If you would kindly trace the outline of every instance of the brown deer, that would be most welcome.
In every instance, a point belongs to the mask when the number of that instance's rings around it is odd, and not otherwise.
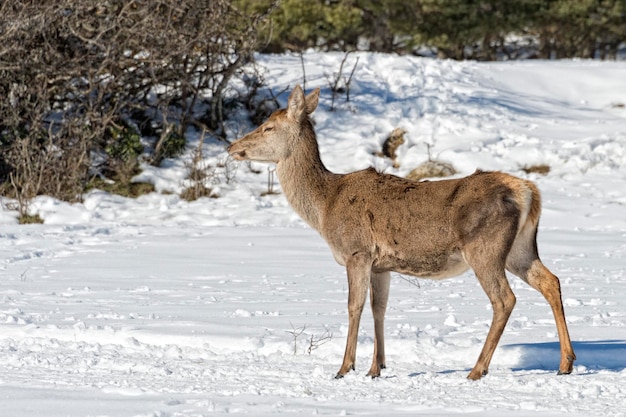
[[[318,106],[319,88],[306,96],[300,86],[296,86],[288,98],[287,108],[274,112],[264,124],[230,145],[228,152],[235,159],[277,163],[277,174],[286,197],[293,209],[327,241],[337,262],[346,267],[349,289],[348,302],[349,324],[345,355],[336,377],[340,378],[354,369],[359,323],[369,287],[375,327],[374,356],[368,375],[378,377],[385,366],[384,337],[384,318],[389,295],[390,271],[426,278],[441,279],[459,275],[471,267],[493,306],[493,319],[483,348],[468,378],[476,380],[487,374],[492,356],[516,301],[505,274],[508,270],[542,293],[552,308],[560,341],[561,357],[558,374],[571,374],[575,357],[564,316],[559,279],[542,264],[538,255],[536,239],[540,210],[540,193],[532,182],[498,172],[477,172],[465,178],[427,182],[417,182],[367,169],[346,174],[331,173],[322,163],[310,115]]]

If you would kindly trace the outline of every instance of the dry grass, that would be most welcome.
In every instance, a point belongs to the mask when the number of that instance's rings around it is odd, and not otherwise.
[[[426,178],[436,178],[447,177],[453,175],[457,173],[453,166],[447,163],[435,160],[428,160],[417,167],[410,172],[406,177],[412,180],[419,181]]]
[[[196,183],[195,185],[188,187],[181,192],[180,197],[185,200],[189,202],[194,201],[200,198],[206,197],[213,198],[219,198],[219,195],[213,193],[212,189],[203,185],[204,184]]]
[[[522,167],[521,170],[527,174],[536,173],[534,174],[547,175],[550,171],[551,169],[549,165],[545,164],[537,164],[539,165],[534,165]]]
[[[25,214],[23,214],[18,217],[18,222],[23,225],[28,224],[43,224],[44,220],[37,214],[33,215]]]
[[[87,189],[98,189],[114,194],[130,198],[136,198],[140,196],[154,192],[155,188],[153,184],[138,182],[110,181],[104,180],[100,178],[94,178],[89,183]]]

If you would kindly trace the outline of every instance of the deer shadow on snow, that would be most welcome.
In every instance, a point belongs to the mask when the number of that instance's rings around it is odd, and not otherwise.
[[[626,370],[626,340],[597,340],[593,341],[572,341],[577,356],[576,365],[587,368],[587,372],[582,373],[592,373],[596,371],[605,370],[618,372]],[[558,360],[560,348],[559,342],[546,342],[542,343],[527,343],[503,345],[501,351],[511,353],[516,352],[519,356],[518,363],[511,367],[513,371],[550,370],[557,370],[559,365]]]
[[[594,374],[600,371],[623,372],[626,368],[626,340],[598,340],[596,341],[573,341],[572,345],[576,352],[576,366],[585,367],[573,372],[580,375]],[[515,357],[509,364],[500,364],[504,368],[509,368],[513,371],[557,371],[559,367],[558,359],[561,345],[557,342],[524,343],[503,345],[499,347],[500,355]],[[437,372],[441,374],[454,374],[460,369],[449,369]],[[425,374],[424,372],[409,373],[410,378]]]

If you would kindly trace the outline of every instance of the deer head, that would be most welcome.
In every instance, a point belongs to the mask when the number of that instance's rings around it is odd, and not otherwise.
[[[305,130],[313,132],[310,124],[309,115],[317,108],[320,90],[318,88],[305,97],[304,92],[298,84],[289,96],[287,108],[275,111],[261,126],[231,144],[228,149],[228,153],[235,159],[277,163],[287,158],[298,145],[296,142],[300,139],[303,129],[310,128]]]

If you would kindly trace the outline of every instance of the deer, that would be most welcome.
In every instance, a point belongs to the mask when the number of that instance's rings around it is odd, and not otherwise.
[[[486,375],[494,352],[516,302],[505,271],[509,271],[540,292],[550,305],[556,324],[561,354],[558,375],[571,374],[576,357],[571,343],[563,308],[560,281],[540,260],[536,243],[541,206],[539,190],[533,182],[501,172],[478,171],[463,178],[418,182],[378,171],[373,168],[342,174],[329,171],[322,162],[311,115],[318,106],[320,92],[319,88],[306,95],[298,84],[289,95],[286,108],[277,110],[259,127],[230,144],[227,151],[234,160],[249,160],[276,164],[276,172],[284,194],[293,210],[326,241],[336,261],[346,268],[348,285],[348,329],[344,357],[335,378],[341,378],[355,368],[358,330],[368,291],[374,322],[374,350],[372,364],[367,375],[376,379],[386,367],[384,339],[384,322],[389,296],[391,272],[438,280],[458,276],[471,268],[492,305],[492,321],[478,359],[466,378],[476,380]]]

